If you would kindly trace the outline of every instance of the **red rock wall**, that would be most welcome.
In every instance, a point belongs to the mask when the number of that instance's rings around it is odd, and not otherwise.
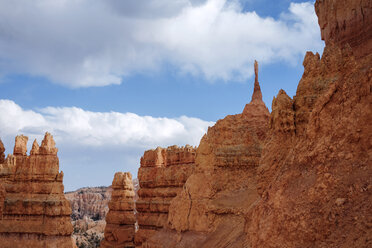
[[[160,147],[155,150],[146,151],[141,159],[141,166],[138,173],[138,177],[140,186],[138,193],[139,198],[136,203],[137,214],[137,218],[139,229],[135,236],[136,247],[140,247],[142,243],[145,247],[146,240],[154,234],[158,230],[167,225],[168,211],[171,200],[181,191],[182,187],[193,170],[195,161],[195,148],[190,146],[182,147],[173,146],[165,149]]]
[[[327,46],[333,43],[340,45],[350,44],[356,57],[362,57],[371,54],[372,50],[372,1],[368,0],[318,0],[315,5],[315,9],[318,16],[319,23],[321,30],[322,38],[326,43]]]
[[[4,163],[0,164],[0,183],[3,185],[6,192],[2,217],[0,221],[0,241],[1,247],[72,247],[71,235],[72,231],[72,226],[70,220],[71,209],[69,203],[65,198],[63,192],[63,172],[59,172],[59,162],[54,140],[50,134],[47,132],[40,147],[35,140],[29,156],[27,156],[27,142],[28,138],[24,136],[17,136],[14,149],[14,154],[8,156]]]
[[[112,183],[112,196],[109,205],[109,211],[106,217],[106,225],[104,233],[104,239],[101,243],[101,248],[112,248],[110,247],[121,248],[134,247],[135,223],[136,222],[134,210],[135,210],[134,196],[135,196],[132,178],[132,174],[128,173],[117,172]]]

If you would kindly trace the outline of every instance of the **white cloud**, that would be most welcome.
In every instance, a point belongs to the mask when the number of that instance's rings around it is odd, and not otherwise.
[[[140,116],[133,113],[129,113],[107,112],[103,113],[86,111],[80,108],[72,107],[65,107],[61,108],[49,107],[37,110],[24,110],[18,105],[12,101],[8,100],[0,100],[0,115],[7,118],[0,118],[0,136],[14,136],[21,133],[28,135],[41,137],[47,130],[52,133],[57,141],[63,144],[72,144],[78,146],[96,147],[111,146],[115,145],[126,147],[155,147],[159,145],[164,146],[175,144],[185,144],[198,145],[201,137],[206,131],[207,127],[213,125],[213,122],[209,122],[194,118],[183,116],[179,118],[159,118],[148,116]]]
[[[72,107],[65,107],[61,108],[49,107],[37,110],[24,110],[12,100],[0,100],[0,136],[7,149],[7,153],[12,153],[15,135],[23,134],[29,137],[28,148],[31,148],[33,139],[37,139],[40,144],[45,132],[49,131],[53,135],[59,150],[58,155],[60,159],[60,169],[64,171],[65,177],[64,182],[66,191],[85,186],[110,185],[115,171],[129,171],[136,176],[141,156],[145,150],[152,149],[158,146],[166,147],[175,144],[181,146],[187,144],[197,146],[202,136],[206,133],[208,126],[212,126],[214,123],[184,116],[177,118],[159,118],[148,116],[141,116],[131,113],[108,112],[104,113],[86,111],[80,108]]]
[[[16,0],[0,0],[0,74],[24,73],[46,77],[54,82],[73,87],[102,86],[121,83],[122,78],[133,73],[160,70],[163,63],[169,63],[178,68],[180,72],[193,74],[205,77],[210,80],[219,79],[245,79],[251,75],[253,59],[257,59],[263,64],[282,61],[293,63],[301,61],[305,50],[320,50],[322,46],[317,21],[312,3],[292,3],[288,11],[278,19],[262,18],[254,12],[244,12],[237,1],[217,0],[200,1],[182,0],[146,0],[130,1],[108,0]]]

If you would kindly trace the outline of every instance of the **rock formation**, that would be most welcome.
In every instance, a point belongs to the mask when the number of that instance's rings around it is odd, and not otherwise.
[[[315,8],[321,30],[322,38],[325,42],[327,46],[334,44],[343,46],[347,43],[353,50],[353,54],[357,57],[362,57],[371,54],[372,50],[372,2],[369,0],[323,0],[315,2]]]
[[[304,62],[305,71],[297,89],[296,95],[292,101],[282,90],[273,101],[269,132],[262,155],[259,170],[259,191],[261,198],[251,215],[251,224],[247,229],[247,237],[253,247],[372,247],[372,193],[372,125],[372,57],[371,44],[372,38],[371,1],[347,1],[317,0],[316,6],[323,37],[327,43],[321,59],[319,54],[307,53]]]
[[[169,208],[168,225],[147,238],[146,248],[172,247],[267,247],[372,247],[372,180],[372,60],[371,1],[358,0],[317,0],[316,7],[322,34],[326,46],[322,56],[308,52],[304,60],[304,73],[297,89],[296,95],[292,100],[282,89],[274,99],[270,116],[262,101],[257,77],[258,67],[255,63],[255,88],[251,103],[246,106],[242,114],[227,117],[208,130],[197,149],[195,170],[186,182],[182,191],[173,199]]]
[[[8,156],[4,162],[0,165],[0,184],[2,184],[6,193],[3,205],[2,217],[0,220],[0,241],[1,247],[9,247],[13,248],[18,247],[73,247],[71,238],[72,228],[70,220],[71,209],[69,203],[65,198],[63,192],[63,172],[59,172],[59,162],[54,140],[50,134],[46,133],[43,141],[40,147],[35,140],[29,156],[27,156],[27,142],[28,138],[24,136],[17,136],[15,140],[14,154]]]
[[[142,245],[146,246],[146,240],[150,237],[157,231],[167,225],[168,211],[171,200],[180,192],[187,179],[191,174],[194,168],[195,158],[195,148],[190,146],[182,147],[172,146],[165,149],[158,147],[158,149],[146,151],[141,159],[141,165],[139,169],[138,176],[140,187],[138,192],[139,198],[136,203],[137,217],[139,228],[135,238],[136,248]]]
[[[132,179],[132,175],[128,173],[117,172],[112,183],[112,195],[111,200],[109,203],[109,211],[106,217],[106,221],[107,223],[105,228],[104,237],[100,247],[105,248],[125,248],[134,247],[135,222],[136,222],[134,210],[135,210],[134,199],[135,194]]]
[[[148,247],[247,247],[247,240],[245,235],[246,217],[259,198],[257,188],[256,173],[268,127],[269,112],[263,101],[258,80],[258,65],[255,61],[255,83],[251,102],[245,106],[243,113],[226,117],[218,121],[213,127],[209,128],[207,134],[203,137],[197,150],[195,171],[188,179],[182,191],[172,200],[169,210],[169,227],[158,232],[148,240]]]
[[[111,194],[112,190],[111,187],[107,187],[101,186],[103,187],[88,187],[79,189],[75,191],[65,193],[66,200],[69,200],[72,209],[72,213],[71,217],[73,220],[82,219],[86,216],[88,218],[95,220],[104,220],[106,215],[108,211],[108,203],[111,198]]]

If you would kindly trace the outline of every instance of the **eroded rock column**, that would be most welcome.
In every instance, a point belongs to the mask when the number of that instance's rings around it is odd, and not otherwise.
[[[136,221],[134,211],[135,208],[134,203],[134,190],[132,176],[129,172],[123,173],[122,171],[115,174],[112,184],[112,190],[111,200],[109,203],[109,211],[106,217],[106,225],[104,235],[104,239],[102,242],[100,247],[105,248],[125,248],[134,247],[135,223]]]

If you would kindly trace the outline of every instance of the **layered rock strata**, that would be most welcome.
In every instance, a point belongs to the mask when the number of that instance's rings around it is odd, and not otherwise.
[[[140,188],[138,192],[139,199],[136,201],[137,217],[139,228],[135,238],[136,247],[146,246],[146,240],[159,230],[167,225],[168,215],[168,211],[171,200],[181,191],[183,186],[187,179],[191,174],[194,168],[196,150],[190,146],[182,147],[172,146],[167,148],[158,148],[154,150],[146,151],[141,159],[141,165],[139,169],[138,176]]]
[[[243,113],[226,117],[218,121],[213,127],[209,128],[207,133],[202,139],[196,153],[196,163],[194,173],[189,177],[182,190],[172,201],[169,210],[169,228],[164,229],[152,236],[148,242],[148,247],[249,247],[245,235],[245,227],[250,222],[246,218],[259,199],[256,176],[266,134],[268,128],[269,112],[263,101],[258,79],[258,65],[255,61],[255,78],[254,89],[251,102],[245,106]]]
[[[72,234],[72,226],[70,220],[71,209],[69,203],[65,198],[63,192],[63,172],[59,172],[59,161],[57,155],[58,150],[55,146],[54,138],[47,132],[40,147],[35,139],[29,157],[27,154],[27,142],[28,138],[24,136],[17,136],[15,140],[14,155],[9,155],[4,162],[0,166],[0,184],[2,184],[6,192],[3,207],[2,217],[0,221],[0,241],[1,247],[67,247],[72,247],[71,232]]]
[[[112,190],[111,187],[100,187],[90,187],[82,188],[72,192],[65,193],[65,197],[71,203],[72,213],[71,217],[73,220],[84,219],[85,217],[89,218],[93,220],[104,220],[106,215],[108,211],[108,204],[111,198],[111,194]]]
[[[112,184],[112,193],[111,200],[109,203],[109,211],[106,217],[106,225],[104,235],[104,239],[101,243],[101,248],[125,248],[134,247],[134,243],[135,225],[136,221],[134,212],[135,208],[134,197],[135,195],[132,178],[132,174],[128,173],[119,172],[115,174]]]

